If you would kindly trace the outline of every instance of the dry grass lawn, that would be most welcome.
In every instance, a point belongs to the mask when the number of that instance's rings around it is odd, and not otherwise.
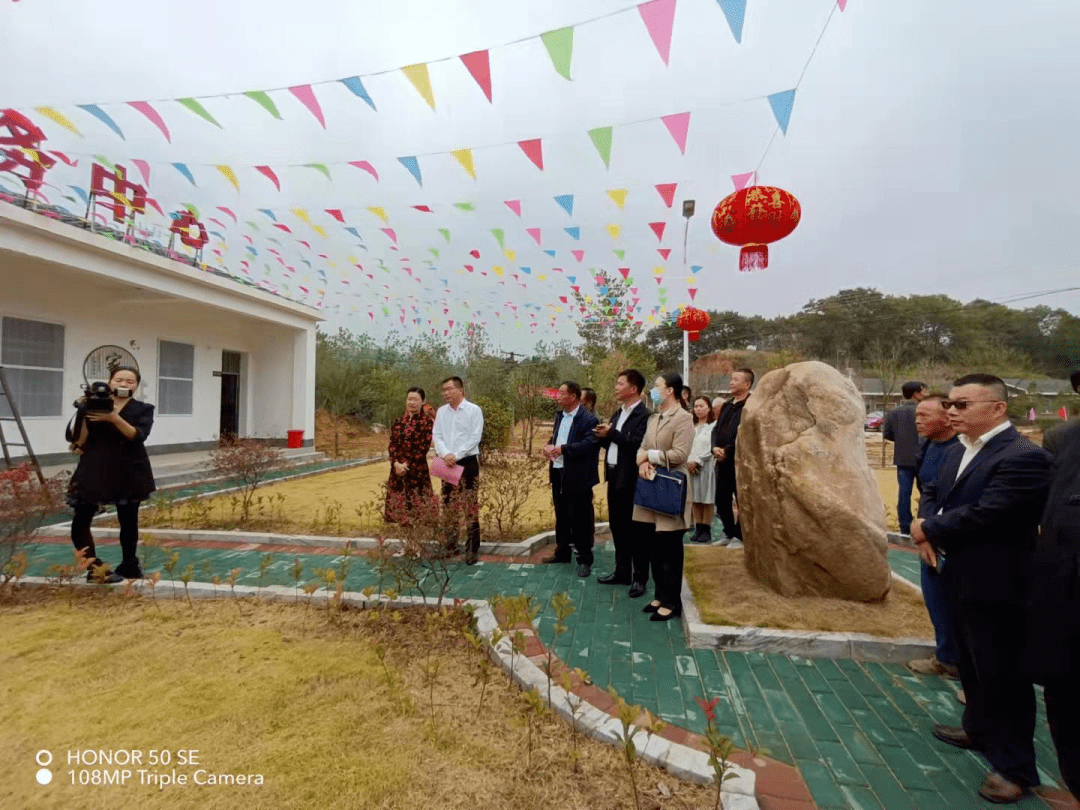
[[[576,767],[570,727],[552,718],[542,720],[529,764],[520,692],[495,672],[478,716],[479,686],[473,685],[478,660],[452,624],[430,642],[437,671],[433,732],[428,690],[421,669],[428,654],[424,613],[409,611],[369,622],[370,611],[346,611],[332,621],[322,611],[299,605],[223,600],[161,600],[160,610],[145,598],[129,600],[117,594],[82,592],[69,604],[66,594],[22,588],[0,608],[0,750],[10,774],[0,785],[0,806],[7,808],[103,808],[250,810],[290,808],[413,810],[420,808],[536,808],[604,810],[633,806],[619,751],[577,736],[581,757]],[[66,752],[89,750],[142,750],[144,770],[195,776],[195,768],[177,763],[179,750],[196,750],[200,767],[212,774],[263,774],[264,785],[140,786],[136,768],[125,786],[72,786]],[[661,771],[642,765],[637,772],[644,808],[711,808],[712,789],[684,783]],[[35,780],[35,753],[43,749],[53,752],[53,782],[42,787]],[[148,766],[149,750],[172,752],[170,768]],[[389,678],[380,661],[376,649],[386,650]]]
[[[703,620],[709,624],[735,626],[755,626],[768,628],[866,633],[876,636],[934,638],[933,628],[921,597],[913,590],[903,586],[894,586],[883,603],[868,604],[816,597],[789,598],[781,596],[753,578],[745,568],[743,551],[718,547],[687,547],[685,573]]]

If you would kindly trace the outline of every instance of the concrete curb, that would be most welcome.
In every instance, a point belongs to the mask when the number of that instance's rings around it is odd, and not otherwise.
[[[683,625],[689,647],[699,649],[714,649],[747,652],[752,651],[810,658],[846,659],[884,663],[905,663],[912,660],[933,656],[937,650],[933,639],[876,637],[868,634],[711,625],[703,622],[686,578],[682,582]],[[914,589],[921,595],[921,589],[893,571],[892,580]]]
[[[499,623],[488,601],[472,599],[463,602],[473,607],[478,633],[485,639],[492,659],[507,673],[513,672],[513,680],[524,690],[534,689],[547,702],[548,679],[543,670],[522,653],[512,653],[512,641],[507,635],[494,647],[490,642]],[[688,781],[706,784],[713,782],[713,773],[705,752],[639,731],[634,737],[639,756],[645,761]],[[621,725],[618,720],[552,682],[551,687],[551,708],[566,722],[576,724],[579,730],[600,742],[620,746]],[[212,598],[253,597],[276,601],[297,601],[295,589],[287,586],[267,586],[263,588],[238,585],[224,592],[222,587],[193,581],[187,586],[186,593],[190,598]],[[725,810],[760,810],[755,795],[756,773],[736,765],[730,765],[735,777],[724,782],[722,794]],[[388,607],[437,606],[439,600],[432,598],[400,596],[392,600],[382,595],[367,596],[358,592],[343,592],[341,601],[362,609],[378,606]],[[162,579],[155,587],[155,598],[185,599],[183,582]],[[20,584],[40,586],[55,585],[55,578],[26,577],[19,580]],[[324,592],[309,597],[316,606],[325,606],[329,596]],[[71,584],[80,589],[117,588],[77,581]],[[137,592],[142,596],[148,587],[144,581],[132,581]]]

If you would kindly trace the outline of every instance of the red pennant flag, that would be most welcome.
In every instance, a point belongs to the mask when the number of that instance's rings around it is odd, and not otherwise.
[[[695,298],[697,290],[696,288],[689,288],[688,292],[692,302]]]
[[[432,209],[428,206],[424,205],[414,205],[413,208],[419,211],[427,213],[433,213]]]
[[[478,259],[480,258],[480,254],[478,250],[474,249],[470,251],[470,254],[473,258]]]
[[[325,209],[325,211],[338,221],[342,223],[345,221],[343,217],[342,211],[338,209]]]
[[[1059,409],[1058,414],[1062,420],[1068,420],[1068,412],[1066,407],[1063,406]]]
[[[518,141],[519,146],[529,158],[540,170],[544,170],[541,139]]]
[[[268,166],[255,166],[254,168],[259,172],[271,180],[279,192],[281,189],[279,180],[274,171]]]
[[[658,249],[658,253],[662,256],[665,261],[667,261],[669,257],[671,250],[670,248],[666,249]]]
[[[648,224],[658,238],[658,242],[662,240],[664,231],[666,226],[665,222],[653,222]]]
[[[674,195],[678,185],[674,183],[656,185],[655,187],[668,208],[672,207]]]
[[[492,89],[489,59],[489,54],[487,50],[483,50],[459,56],[461,60],[483,91],[489,102],[492,102]]]
[[[287,233],[291,233],[291,230],[286,226],[282,224],[275,224],[274,227]]]

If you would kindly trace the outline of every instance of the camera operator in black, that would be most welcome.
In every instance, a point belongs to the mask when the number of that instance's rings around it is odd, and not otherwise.
[[[140,505],[156,488],[149,459],[144,444],[153,424],[155,406],[133,399],[142,378],[136,368],[125,366],[112,369],[106,394],[97,383],[88,389],[88,395],[78,400],[74,428],[68,435],[72,450],[81,456],[70,483],[68,502],[75,510],[70,532],[75,549],[83,550],[90,563],[87,581],[115,583],[125,578],[141,578],[143,574],[136,552],[138,537],[138,512]],[[97,556],[90,528],[93,518],[102,504],[115,504],[120,525],[121,564],[112,572]]]

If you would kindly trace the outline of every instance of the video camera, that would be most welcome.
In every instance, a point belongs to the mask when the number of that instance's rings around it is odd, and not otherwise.
[[[112,390],[106,382],[98,381],[82,386],[85,393],[83,397],[75,401],[74,406],[82,412],[99,413],[107,413],[113,410]]]

